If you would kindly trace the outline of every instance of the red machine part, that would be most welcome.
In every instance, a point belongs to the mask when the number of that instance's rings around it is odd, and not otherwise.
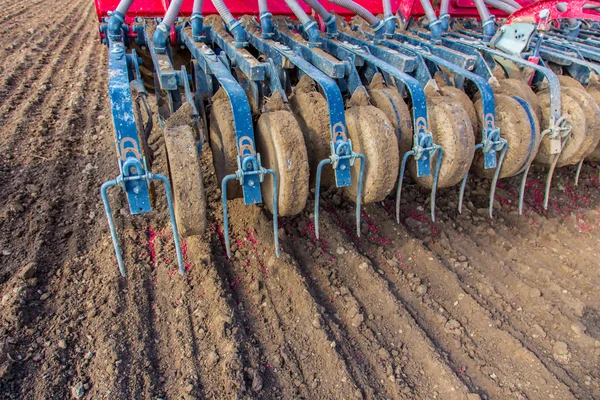
[[[171,0],[136,0],[132,5],[126,19],[126,23],[131,23],[135,17],[155,18],[164,16]],[[225,0],[226,4],[235,17],[248,14],[259,15],[258,0]],[[391,0],[392,10],[399,10],[406,19],[412,16],[420,17],[425,14],[419,0]],[[478,17],[477,11],[472,0],[450,0],[449,12],[452,17]],[[99,20],[117,7],[119,0],[94,0]],[[269,10],[273,15],[285,15],[294,16],[284,0],[268,0]],[[382,0],[354,0],[374,14],[378,15],[383,13]],[[322,2],[325,8],[338,14],[347,17],[354,16],[350,11],[324,0]],[[193,0],[184,0],[179,14],[184,17],[191,17]],[[210,0],[205,0],[203,10],[204,16],[218,13]],[[491,9],[492,14],[506,18],[507,14],[497,10]],[[311,14],[311,9],[300,0],[299,2],[307,13]],[[521,4],[528,4],[533,0],[516,0]]]
[[[600,21],[600,1],[594,0],[539,0],[514,12],[508,18],[507,23],[511,23],[517,19],[526,19],[530,22],[533,18],[537,24],[541,19],[540,13],[546,9],[549,13],[547,19],[552,20],[572,18],[575,19],[583,19]]]
[[[509,16],[503,12],[490,7],[490,12],[495,16],[503,18],[508,17],[508,22],[525,17],[534,18],[537,23],[540,18],[540,11],[549,10],[551,19],[571,18],[600,20],[600,13],[594,8],[588,7],[597,7],[600,11],[600,0],[516,0],[524,7]],[[131,23],[135,17],[155,18],[164,16],[171,0],[134,0],[126,19],[126,23]],[[424,16],[424,12],[419,0],[391,0],[392,10],[397,10],[405,18]],[[258,0],[226,0],[226,4],[234,16],[250,15],[259,15]],[[450,0],[449,13],[453,18],[470,17],[479,17],[472,0]],[[117,7],[119,0],[94,0],[99,20]],[[269,9],[272,14],[294,16],[284,0],[269,0]],[[383,13],[382,0],[355,0],[374,14],[378,15]],[[322,2],[326,9],[346,17],[354,16],[350,11],[324,0]],[[193,0],[184,0],[180,13],[183,17],[191,17]],[[217,11],[210,0],[205,0],[203,10],[204,15],[216,14]],[[311,9],[301,0],[299,2],[307,13],[311,14]]]

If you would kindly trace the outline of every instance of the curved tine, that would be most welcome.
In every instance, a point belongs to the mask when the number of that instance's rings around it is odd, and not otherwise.
[[[551,185],[554,171],[558,162],[561,153],[559,153],[555,155],[555,156],[547,175],[546,181],[546,185],[544,195],[544,202],[543,204],[544,210],[547,210],[549,202],[549,198],[550,190]]]
[[[443,152],[443,148],[440,146],[436,146],[438,147],[439,155],[436,163],[436,167],[434,179],[432,189],[430,202],[431,210],[431,217],[433,222],[435,222],[435,210],[436,200],[437,186],[439,178],[439,174],[444,153]]]
[[[582,159],[579,163],[577,167],[575,178],[575,186],[578,186],[578,184],[582,167],[584,162],[584,159]]]
[[[356,206],[356,224],[357,236],[360,237],[360,230],[361,208],[362,191],[363,185],[363,181],[364,169],[366,161],[363,154],[357,154],[356,157],[360,159],[361,163],[359,171],[359,175],[357,195]]]
[[[468,170],[465,175],[461,184],[460,192],[459,193],[458,210],[459,214],[462,214],[462,208],[467,179],[469,174]],[[474,150],[476,151],[484,146],[480,143],[476,144]]]
[[[489,204],[489,214],[490,218],[493,218],[493,206],[495,195],[496,188],[499,177],[500,171],[502,167],[508,145],[504,139],[504,145],[501,151],[500,157],[498,161],[492,182],[491,186]]]
[[[278,227],[278,179],[277,175],[275,171],[267,168],[266,173],[272,175],[274,181],[273,200],[273,218],[274,238],[274,242],[276,255],[279,259],[280,253]]]
[[[519,215],[522,215],[523,211],[524,197],[526,183],[529,170],[530,170],[531,164],[529,164],[523,173],[523,174],[520,186],[519,205]]]
[[[464,177],[461,183],[461,185],[459,193],[458,206],[458,210],[459,214],[462,214],[462,208],[464,196],[465,188],[466,188],[466,184],[469,173],[467,172]]]
[[[404,154],[402,161],[400,173],[398,180],[398,184],[396,196],[396,217],[397,223],[400,223],[400,203],[402,187],[406,164],[409,157],[414,154],[414,150],[410,150]]]
[[[236,179],[236,174],[231,174],[226,176],[225,176],[221,183],[222,197],[223,218],[224,232],[225,241],[226,245],[226,249],[227,257],[231,258],[230,242],[229,231],[228,219],[227,198],[227,183],[231,180]]]
[[[112,180],[104,183],[101,187],[101,195],[104,206],[105,211],[109,226],[109,228],[118,264],[119,269],[122,276],[125,277],[125,271],[121,253],[117,234],[116,229],[114,222],[107,193],[107,188],[118,185],[116,180]]]
[[[317,171],[316,181],[315,194],[315,229],[316,239],[319,239],[319,209],[320,203],[319,205],[320,195],[320,186],[322,170],[323,166],[331,163],[331,159],[324,159],[318,164]]]
[[[179,269],[180,274],[183,275],[185,274],[182,251],[181,248],[176,220],[173,206],[169,180],[164,175],[158,174],[154,174],[152,180],[159,180],[163,182],[165,189],[170,217],[170,220],[172,228]]]

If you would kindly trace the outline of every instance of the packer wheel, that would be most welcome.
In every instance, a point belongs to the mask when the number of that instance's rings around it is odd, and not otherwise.
[[[557,167],[577,164],[587,149],[582,149],[583,144],[588,140],[587,137],[592,134],[587,132],[587,123],[585,113],[578,100],[570,95],[578,96],[566,88],[561,89],[562,107],[562,114],[566,116],[568,123],[572,126],[570,138],[565,144],[557,163]],[[538,95],[542,112],[541,128],[546,129],[550,124],[550,95],[548,90],[542,90]],[[535,162],[549,167],[552,163],[554,155],[550,153],[550,141],[545,137],[541,142],[540,147],[535,159]]]
[[[292,216],[298,214],[304,209],[309,193],[309,171],[308,158],[303,136],[299,126],[291,112],[284,110],[265,112],[259,117],[255,134],[257,150],[261,156],[261,163],[264,168],[272,169],[277,173],[279,181],[278,204],[278,216]],[[261,190],[264,204],[273,213],[273,180],[270,176],[261,183]]]
[[[586,117],[586,126],[588,135],[586,137],[582,145],[582,149],[583,154],[580,159],[584,159],[590,155],[595,149],[600,139],[600,110],[594,98],[583,88],[571,87],[567,87],[563,89],[572,97],[576,100],[582,109]]]
[[[500,173],[499,178],[503,178],[513,176],[523,171],[533,160],[538,150],[540,142],[540,128],[537,119],[533,114],[533,110],[527,110],[514,98],[498,93],[495,97],[496,126],[500,129],[501,137],[507,140],[508,146]],[[478,151],[475,155],[472,168],[476,175],[490,179],[494,177],[495,169],[484,169],[484,152]],[[482,101],[478,100],[475,104],[478,118],[477,132],[481,132],[483,128],[482,113]]]
[[[534,111],[539,124],[541,116],[540,102],[532,88],[527,84],[525,82],[518,79],[510,78],[499,80],[499,87],[494,87],[494,94],[501,94],[509,96],[516,96],[526,101]]]
[[[374,106],[383,111],[395,130],[398,142],[400,161],[404,154],[412,149],[413,139],[413,131],[411,114],[404,100],[398,91],[394,89],[384,88],[379,88],[375,89],[371,89],[369,93],[371,98],[371,102]]]
[[[345,114],[349,139],[352,139],[353,151],[364,154],[366,161],[363,179],[362,201],[366,204],[384,200],[387,195],[393,190],[397,180],[400,160],[398,152],[398,141],[393,127],[384,112],[373,106],[360,105],[347,109]],[[344,188],[347,196],[352,199],[356,199],[361,159],[357,159],[354,164],[352,174],[352,185]]]
[[[164,131],[165,144],[171,183],[172,187],[174,208],[179,233],[184,237],[204,234],[206,227],[206,201],[202,175],[197,148],[192,127],[185,125],[166,127]]]
[[[224,90],[221,87],[212,98],[212,106],[210,112],[210,122],[209,126],[210,140],[210,144],[213,158],[213,162],[219,185],[226,175],[235,173],[237,169],[237,144],[231,104]],[[233,199],[243,197],[241,186],[235,179],[227,183],[227,199]]]
[[[458,102],[468,114],[469,120],[473,129],[477,126],[478,117],[473,102],[469,96],[463,91],[453,86],[446,86],[441,88],[441,92],[443,96],[453,101]]]
[[[310,185],[314,187],[318,163],[322,160],[330,157],[330,144],[331,138],[328,108],[327,102],[323,95],[316,91],[316,86],[314,81],[305,74],[295,88],[294,95],[290,97],[289,104],[304,137],[310,170]],[[335,183],[332,168],[322,168],[321,185],[325,186]]]
[[[461,107],[454,104],[449,99],[439,96],[432,96],[427,98],[427,105],[429,120],[429,128],[433,134],[433,142],[443,147],[443,156],[438,179],[438,188],[443,188],[453,186],[459,183],[470,168],[474,153],[475,139],[467,112]],[[423,177],[418,177],[415,163],[409,163],[408,168],[412,177],[419,185],[431,189],[433,184],[433,174]],[[439,152],[431,160],[431,170],[434,171]]]

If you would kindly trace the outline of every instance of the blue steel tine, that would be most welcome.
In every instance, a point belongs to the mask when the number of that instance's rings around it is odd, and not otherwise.
[[[578,164],[575,177],[575,186],[578,186],[578,184],[582,167],[584,162],[584,158],[583,160],[582,158]]]
[[[355,156],[361,160],[359,171],[358,187],[356,205],[356,222],[357,236],[360,237],[360,231],[361,209],[361,203],[362,195],[363,179],[364,171],[366,160],[363,154],[358,154]]]
[[[433,222],[435,222],[435,214],[436,196],[439,174],[441,167],[442,160],[444,155],[442,146],[436,145],[436,150],[440,152],[436,163],[436,167],[435,174],[433,178],[433,182],[430,202],[431,210],[431,217]]]
[[[315,196],[315,230],[316,238],[319,239],[319,208],[320,188],[321,174],[323,166],[331,163],[331,159],[324,159],[318,164],[317,171],[316,179]]]
[[[519,206],[519,215],[522,215],[523,211],[524,197],[525,189],[528,173],[530,169],[531,164],[529,164],[523,173],[523,174],[520,187]]]
[[[489,204],[489,214],[490,218],[493,218],[493,207],[495,195],[496,188],[499,177],[500,172],[508,146],[506,141],[504,139],[500,139],[503,141],[503,147],[495,171],[493,179],[491,184]]]
[[[231,258],[230,244],[229,229],[228,221],[227,198],[227,184],[229,181],[237,178],[235,174],[231,174],[224,177],[221,184],[222,198],[223,218],[224,234],[226,246],[226,251],[228,258]]]
[[[459,193],[458,206],[458,210],[459,214],[462,214],[462,209],[464,194],[466,183],[468,176],[468,171],[463,178],[460,189]]]
[[[544,210],[547,210],[549,202],[549,197],[551,184],[553,176],[554,171],[558,162],[561,153],[559,153],[555,155],[555,156],[547,175],[546,182],[546,184],[544,196],[544,205],[543,203]]]
[[[465,187],[466,189],[466,184],[469,173],[468,170],[465,175],[461,184],[461,186],[459,194],[458,209],[459,213],[462,213],[462,207],[464,195]],[[474,150],[476,151],[484,146],[480,143],[476,144]]]
[[[120,272],[123,277],[125,276],[125,271],[120,249],[119,243],[113,217],[112,214],[109,201],[107,194],[107,188],[118,185],[116,180],[112,180],[104,183],[101,187],[101,195],[105,210],[113,243],[113,245],[116,255]]]
[[[170,217],[171,227],[172,225],[173,236],[180,274],[183,275],[185,274],[182,252],[180,243],[179,238],[178,230],[176,222],[175,215],[172,203],[172,199],[169,181],[164,175],[158,174],[154,174],[152,178],[154,180],[159,180],[163,182],[165,190]]]
[[[402,161],[400,173],[398,180],[398,184],[396,196],[396,217],[397,223],[400,223],[400,203],[403,180],[406,164],[409,157],[414,154],[414,150],[410,150],[404,154]]]
[[[280,254],[279,244],[278,227],[278,179],[277,175],[275,171],[267,168],[266,173],[273,176],[274,183],[273,198],[273,216],[274,238],[276,256],[279,258]]]

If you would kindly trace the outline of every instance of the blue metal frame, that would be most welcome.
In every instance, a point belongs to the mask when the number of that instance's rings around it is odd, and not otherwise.
[[[320,36],[319,48],[332,55],[346,64],[345,81],[350,93],[359,90],[365,90],[355,67],[367,67],[366,78],[371,79],[376,72],[381,72],[384,76],[393,77],[407,88],[412,96],[414,125],[413,149],[404,155],[398,182],[396,197],[396,208],[399,210],[404,170],[408,157],[413,156],[417,164],[417,173],[419,177],[431,175],[431,159],[439,150],[440,152],[435,169],[430,206],[432,219],[435,220],[435,196],[437,188],[439,166],[441,162],[443,153],[440,146],[433,143],[432,135],[428,127],[428,122],[425,93],[419,81],[401,69],[419,70],[417,58],[400,53],[394,53],[386,51],[375,45],[361,41],[361,46],[352,43],[354,38],[336,30],[336,35],[328,35],[329,37]],[[335,66],[335,61],[318,55],[310,47],[294,38],[289,31],[281,28],[278,32],[278,39],[296,50],[322,71],[333,78],[337,78],[333,73]],[[384,33],[382,24],[380,33]],[[306,34],[301,26],[300,31]]]
[[[263,202],[260,188],[266,174],[272,175],[275,182],[273,196],[273,218],[276,256],[280,255],[277,231],[278,205],[278,192],[277,177],[274,171],[263,168],[260,161],[260,155],[256,151],[251,110],[246,93],[240,84],[231,73],[229,66],[225,64],[225,60],[216,53],[207,43],[218,46],[229,59],[237,65],[249,79],[264,80],[268,72],[268,65],[264,63],[251,63],[248,57],[244,57],[246,50],[238,47],[233,43],[233,38],[220,36],[209,26],[204,26],[206,43],[193,40],[193,35],[189,35],[185,28],[179,32],[181,42],[187,47],[196,63],[197,68],[195,72],[197,81],[203,83],[199,90],[199,95],[204,95],[203,91],[208,89],[207,83],[209,75],[216,79],[227,95],[232,107],[234,128],[235,128],[238,153],[237,161],[238,167],[235,173],[225,177],[221,183],[223,206],[224,232],[227,254],[231,258],[227,203],[227,182],[234,179],[238,180],[242,187],[243,196],[245,205],[257,204]]]
[[[136,56],[126,54],[124,42],[108,38],[109,60],[108,86],[111,103],[111,109],[116,137],[120,174],[116,179],[103,184],[101,188],[101,194],[118,263],[121,274],[125,277],[125,270],[116,229],[113,218],[107,193],[108,188],[119,185],[126,193],[131,213],[135,215],[152,211],[150,200],[149,189],[152,180],[159,180],[164,183],[180,273],[184,275],[183,261],[178,232],[173,209],[169,182],[167,178],[161,175],[154,175],[148,171],[146,160],[143,155],[133,110],[133,104],[130,86],[130,81],[133,77],[133,70],[139,79],[138,61]]]

